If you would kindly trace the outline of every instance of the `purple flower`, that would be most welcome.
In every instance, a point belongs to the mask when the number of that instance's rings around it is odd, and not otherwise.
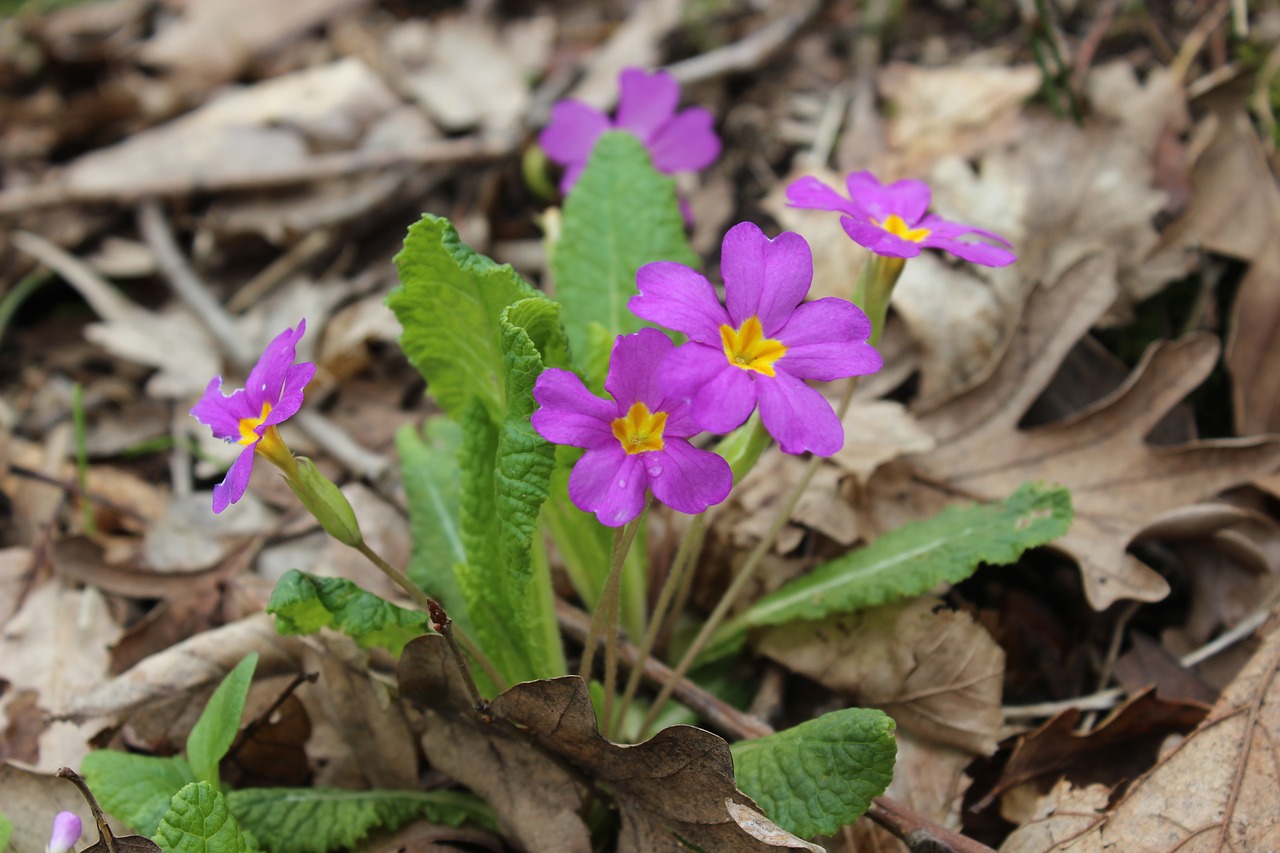
[[[643,509],[647,488],[658,500],[681,512],[696,514],[728,497],[733,478],[727,461],[714,453],[694,448],[686,439],[700,431],[689,415],[687,402],[664,393],[658,383],[659,368],[675,346],[660,330],[644,329],[636,333],[616,338],[605,387],[613,401],[593,396],[574,373],[558,369],[545,369],[535,383],[534,396],[540,407],[531,417],[535,430],[550,442],[586,448],[569,478],[569,494],[574,504],[583,511],[594,512],[601,523],[616,528],[634,519]]]
[[[832,297],[801,304],[810,287],[813,271],[810,247],[800,235],[787,231],[771,242],[756,225],[744,222],[733,227],[723,238],[721,265],[727,304],[722,307],[711,284],[700,273],[675,262],[655,262],[642,267],[636,275],[640,292],[628,305],[641,318],[685,333],[691,340],[673,353],[662,366],[663,389],[673,397],[689,399],[692,418],[703,430],[724,434],[742,424],[759,404],[763,424],[786,453],[830,455],[843,446],[843,427],[827,400],[803,380],[826,381],[876,372],[883,364],[880,355],[866,342],[872,328],[864,312],[848,301]]]
[[[74,812],[62,811],[54,817],[52,832],[45,853],[69,853],[80,838],[82,828],[81,820]]]
[[[926,183],[916,180],[903,180],[884,186],[869,171],[851,172],[846,179],[849,198],[842,197],[838,192],[812,176],[802,177],[789,185],[786,192],[788,203],[795,207],[837,211],[845,214],[840,221],[845,230],[855,242],[877,254],[897,258],[910,258],[919,255],[922,248],[939,248],[970,262],[991,267],[1007,266],[1016,259],[1007,240],[989,231],[949,221],[926,211],[931,201],[931,191]],[[998,244],[960,239],[971,234]]]
[[[242,497],[250,479],[255,453],[261,453],[270,461],[289,472],[294,464],[293,457],[275,427],[295,414],[303,402],[303,390],[315,373],[315,365],[311,363],[294,364],[296,343],[305,332],[305,319],[295,329],[286,329],[271,342],[249,374],[245,387],[226,396],[221,393],[222,377],[215,377],[209,384],[201,399],[191,410],[191,414],[210,428],[216,437],[243,445],[244,449],[229,469],[223,482],[215,486],[213,492],[213,510],[217,514]]]
[[[667,174],[701,169],[711,164],[720,153],[721,143],[713,128],[714,118],[709,111],[695,106],[676,113],[679,97],[679,85],[672,75],[661,70],[650,73],[638,68],[626,68],[620,74],[620,93],[616,117],[612,120],[598,109],[576,100],[563,100],[552,107],[550,124],[542,131],[538,141],[550,160],[566,167],[559,187],[566,195],[585,169],[596,140],[605,131],[615,129],[627,131],[644,143],[650,154],[655,168]]]

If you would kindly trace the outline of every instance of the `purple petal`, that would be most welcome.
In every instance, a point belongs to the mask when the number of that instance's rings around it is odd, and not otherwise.
[[[786,189],[786,198],[790,206],[801,208],[838,211],[857,217],[863,215],[863,211],[834,189],[812,176],[804,176],[792,182]]]
[[[630,131],[647,144],[655,132],[675,114],[680,95],[679,84],[669,72],[658,70],[651,73],[633,67],[622,70],[619,79],[620,92],[615,121],[616,127]]]
[[[751,373],[730,365],[722,349],[690,342],[678,348],[662,365],[661,378],[664,386],[672,395],[688,398],[691,420],[702,430],[723,434],[733,430],[747,419],[755,408],[756,390]]]
[[[753,315],[759,318],[766,336],[771,336],[781,327],[809,290],[813,276],[812,254],[804,238],[793,232],[784,232],[771,242],[754,223],[742,222],[727,231],[722,244],[721,273],[725,283],[726,305],[732,324],[736,328]]]
[[[246,379],[245,390],[248,403],[255,409],[252,417],[260,416],[262,402],[269,402],[274,408],[279,402],[284,390],[287,373],[295,360],[297,343],[305,332],[305,320],[301,320],[296,329],[287,329],[275,337],[268,345]]]
[[[855,218],[883,220],[894,211],[893,198],[889,190],[868,170],[849,173],[846,178],[846,185],[850,199],[856,209],[861,211],[861,216],[857,213],[851,213]]]
[[[920,244],[926,247],[942,249],[966,261],[989,267],[1002,267],[1013,263],[1017,256],[1010,250],[985,243],[964,241],[931,235]]]
[[[699,106],[685,110],[657,130],[647,144],[655,169],[668,174],[683,171],[696,171],[711,165],[721,152],[721,141],[714,130],[714,115]]]
[[[756,384],[759,390],[759,406],[763,424],[785,453],[800,454],[807,451],[826,457],[838,451],[843,445],[843,428],[831,406],[822,395],[799,379],[780,370],[773,379],[763,378]]]
[[[876,372],[882,365],[882,358],[866,341],[870,333],[870,321],[858,307],[843,299],[828,297],[800,306],[776,337],[789,348],[776,367],[799,378],[826,381]]]
[[[918,180],[900,180],[884,188],[884,192],[887,193],[890,212],[898,215],[910,226],[915,226],[925,214],[931,201],[931,190],[927,184]]]
[[[592,395],[577,375],[567,370],[548,368],[540,374],[535,384],[533,394],[540,407],[531,417],[533,428],[545,439],[553,443],[588,448],[597,448],[608,444],[619,445],[611,430],[611,421],[618,416],[617,404]]]
[[[578,164],[585,165],[599,136],[611,126],[609,119],[600,111],[580,101],[574,100],[563,100],[552,106],[550,122],[539,136],[539,144],[549,159],[563,166]]]
[[[732,472],[727,462],[717,454],[695,448],[682,438],[666,442],[663,450],[645,454],[644,465],[649,478],[649,485],[658,500],[681,512],[695,514],[723,501],[728,495],[732,486]]]
[[[666,335],[656,329],[646,328],[632,334],[618,337],[612,350],[605,388],[617,403],[617,416],[626,413],[635,402],[643,402],[652,412],[663,411],[668,396],[658,382],[658,368],[674,349],[674,345]]]
[[[224,396],[221,391],[222,381],[221,377],[216,377],[209,382],[203,395],[190,412],[198,421],[210,427],[214,436],[221,439],[238,441],[241,437],[239,429],[240,420],[247,417],[254,418],[260,416],[261,406],[255,411],[250,411],[244,391],[239,389],[229,396]]]
[[[286,370],[283,389],[279,402],[273,407],[261,426],[261,429],[281,423],[297,413],[305,399],[304,389],[316,373],[316,366],[310,361],[291,366]]]
[[[559,187],[562,195],[567,195],[586,169],[586,162],[581,162],[572,164],[566,167],[562,175]]]
[[[1012,248],[1012,244],[1007,240],[994,232],[968,225],[948,220],[936,215],[929,215],[919,223],[920,227],[928,228],[933,236],[949,238],[957,238],[973,235],[987,239],[1007,248]]]
[[[636,278],[640,294],[629,299],[628,308],[641,319],[684,333],[694,340],[714,345],[720,341],[720,326],[730,323],[729,316],[718,300],[713,287],[705,277],[685,265],[673,262],[661,261],[644,265],[637,271]]]
[[[79,839],[82,831],[82,821],[75,813],[68,811],[62,811],[55,816],[48,846],[49,853],[64,853],[71,850]]]
[[[903,239],[873,224],[848,217],[842,217],[840,221],[845,231],[855,242],[877,254],[890,257],[909,258],[919,256],[921,249],[920,244]]]
[[[243,496],[250,480],[257,443],[255,442],[244,449],[233,463],[222,482],[214,486],[212,499],[213,511],[220,514],[228,505],[236,503]]]
[[[642,511],[649,480],[641,457],[648,454],[628,455],[616,441],[611,445],[589,450],[575,465],[570,475],[568,489],[572,502],[582,511],[595,513],[601,523],[611,527],[621,526],[635,518]]]

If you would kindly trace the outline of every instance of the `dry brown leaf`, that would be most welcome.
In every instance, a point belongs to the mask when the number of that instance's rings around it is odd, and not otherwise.
[[[900,403],[883,400],[870,400],[851,406],[843,419],[845,441],[842,449],[829,458],[842,470],[853,475],[864,485],[881,465],[905,455],[922,453],[933,449],[935,443],[933,438]]]
[[[590,850],[589,836],[578,815],[585,780],[609,793],[618,806],[621,823],[618,853],[675,853],[693,846],[708,853],[776,853],[779,848],[821,850],[771,824],[734,785],[731,754],[725,741],[707,731],[687,726],[669,727],[641,745],[623,746],[606,741],[598,732],[595,713],[585,683],[573,676],[518,684],[494,699],[487,714],[474,712],[443,638],[430,634],[410,642],[402,656],[399,671],[401,694],[425,709],[429,719],[423,746],[434,765],[475,790],[495,808],[502,826],[532,853]],[[738,806],[731,814],[726,803]]]
[[[1280,192],[1251,120],[1241,105],[1218,110],[1213,117],[1217,124],[1212,139],[1192,169],[1193,196],[1185,216],[1171,226],[1164,240],[1173,253],[1194,246],[1249,261],[1250,267],[1238,288],[1232,310],[1225,362],[1231,372],[1237,430],[1243,434],[1280,431],[1280,294],[1275,285],[1280,273],[1280,242],[1275,237],[1280,228]]]
[[[1067,797],[1063,786],[1053,792],[1061,802],[1041,808],[1044,817],[1015,832],[1001,849],[1007,853],[1098,853],[1121,850],[1131,853],[1212,853],[1280,850],[1280,810],[1276,807],[1280,781],[1280,763],[1277,759],[1280,725],[1280,630],[1272,630],[1264,643],[1212,710],[1206,720],[1152,769],[1131,785],[1121,800],[1106,812],[1096,791]]]
[[[941,600],[926,596],[815,622],[799,622],[764,630],[756,643],[758,651],[846,696],[861,706],[878,707],[894,718],[900,728],[926,740],[981,754],[994,753],[1002,724],[1001,697],[1005,655],[985,629],[964,613],[939,608]]]
[[[32,549],[20,546],[0,549],[0,628],[3,628],[21,604],[30,580],[28,573],[32,567]]]
[[[1048,853],[1062,850],[1083,831],[1087,831],[1107,808],[1110,791],[1105,785],[1094,785],[1077,789],[1064,779],[1039,801],[1030,820],[1010,834],[999,849],[1001,853]]]
[[[13,831],[5,853],[46,853],[54,817],[60,811],[71,811],[80,818],[83,828],[81,838],[93,837],[94,829],[94,818],[85,800],[71,782],[54,776],[35,773],[8,764],[0,763],[0,814],[4,814],[13,825]]]
[[[964,390],[920,414],[921,424],[937,438],[937,448],[913,458],[912,464],[929,479],[959,493],[990,500],[1006,497],[1027,480],[1047,480],[1070,488],[1076,515],[1069,533],[1053,545],[1079,560],[1089,601],[1099,610],[1121,598],[1158,601],[1168,593],[1166,580],[1125,552],[1129,543],[1161,515],[1245,482],[1280,463],[1280,441],[1270,437],[1194,442],[1176,447],[1151,447],[1143,438],[1177,402],[1203,381],[1217,360],[1217,339],[1201,334],[1152,347],[1129,379],[1119,390],[1067,419],[1030,430],[1018,430],[1018,420],[1051,379],[1066,352],[1109,306],[1115,293],[1111,262],[1099,254],[1072,267],[1054,287],[1036,287],[1015,330],[986,372]]]

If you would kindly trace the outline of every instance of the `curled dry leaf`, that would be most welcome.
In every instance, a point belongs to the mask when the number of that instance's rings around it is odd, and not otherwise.
[[[607,792],[618,805],[621,822],[618,853],[674,853],[694,847],[709,853],[776,853],[780,848],[814,850],[814,846],[771,824],[734,785],[732,759],[726,741],[707,731],[687,726],[669,727],[642,744],[627,747],[609,742],[598,733],[595,713],[584,681],[574,676],[518,684],[497,697],[481,715],[472,708],[442,636],[428,635],[410,642],[401,659],[399,674],[402,695],[428,711],[428,727],[423,746],[433,764],[481,794],[495,809],[504,828],[531,851],[589,851],[589,835],[577,815],[586,784]],[[739,806],[731,815],[726,802]]]
[[[1032,291],[1017,325],[985,372],[960,392],[924,408],[919,421],[938,441],[936,449],[912,458],[912,465],[930,480],[958,493],[991,500],[1006,497],[1027,480],[1045,480],[1069,487],[1076,513],[1072,529],[1054,545],[1079,560],[1090,604],[1101,610],[1122,597],[1155,602],[1169,593],[1167,582],[1125,551],[1130,542],[1166,512],[1217,494],[1280,465],[1280,439],[1264,437],[1192,442],[1175,447],[1152,447],[1144,438],[1171,408],[1204,380],[1216,362],[1218,347],[1214,337],[1199,334],[1152,347],[1126,383],[1114,393],[1066,419],[1027,431],[1017,428],[1022,415],[1048,384],[1068,350],[1099,318],[1115,298],[1114,264],[1102,253],[1075,264],[1053,287],[1039,286]],[[896,486],[887,499],[902,502]]]
[[[983,627],[965,613],[936,609],[942,602],[926,596],[815,622],[800,622],[769,629],[760,634],[757,646],[762,653],[852,699],[856,704],[883,709],[904,730],[926,740],[979,754],[994,753],[1002,722],[1001,703],[1004,653]]]
[[[1092,853],[1119,849],[1131,853],[1195,853],[1280,850],[1280,811],[1276,807],[1276,793],[1280,788],[1280,763],[1277,759],[1280,725],[1280,630],[1272,630],[1245,668],[1225,692],[1203,723],[1145,775],[1134,782],[1116,805],[1107,810],[1104,792],[1096,788],[1074,791],[1062,784],[1040,805],[1037,818],[1011,835],[1001,850],[1007,853]]]

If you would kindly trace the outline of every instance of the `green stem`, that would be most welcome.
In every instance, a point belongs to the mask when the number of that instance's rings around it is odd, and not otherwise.
[[[391,565],[373,550],[362,538],[354,547],[407,594],[419,609],[429,614],[433,614],[438,610],[443,612],[442,608],[404,574]],[[476,661],[498,690],[505,690],[505,682],[497,669],[478,647],[460,627],[452,626],[452,633],[460,647]]]
[[[707,516],[704,512],[694,517],[680,544],[667,577],[664,581],[637,654],[637,660],[642,662],[648,659],[654,647],[657,638],[666,620],[668,610],[685,575],[694,563],[694,542],[701,543],[702,534],[705,529]],[[606,718],[606,723],[609,727],[607,736],[611,738],[616,733],[621,732],[626,713],[630,707],[643,675],[643,666],[632,666],[619,706],[618,713],[612,724]]]
[[[78,381],[72,385],[72,411],[76,452],[77,483],[83,495],[88,492],[88,472],[87,424],[83,398],[83,386]],[[86,500],[82,505],[86,535],[91,536],[95,535],[96,529],[92,504]]]

